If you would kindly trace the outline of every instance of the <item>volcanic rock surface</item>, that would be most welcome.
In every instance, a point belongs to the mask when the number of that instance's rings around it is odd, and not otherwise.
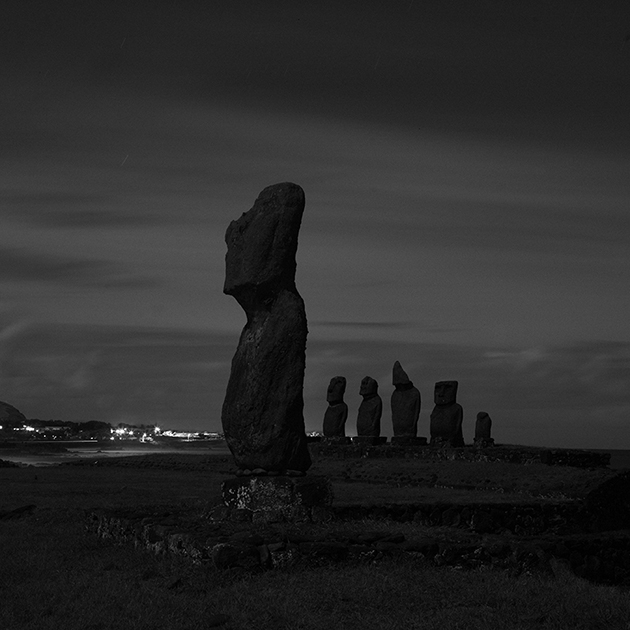
[[[233,361],[222,412],[222,424],[227,443],[239,468],[281,472],[288,470],[306,471],[311,465],[306,439],[303,414],[303,388],[307,326],[304,303],[295,286],[296,256],[299,230],[305,203],[304,191],[293,183],[281,183],[265,188],[260,194],[251,209],[229,225],[226,235],[227,251],[224,293],[233,296],[245,311],[247,318]]]

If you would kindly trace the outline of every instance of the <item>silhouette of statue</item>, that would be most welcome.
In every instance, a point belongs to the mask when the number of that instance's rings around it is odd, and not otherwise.
[[[382,401],[378,393],[378,384],[376,380],[367,375],[361,382],[360,394],[363,398],[359,408],[357,420],[357,435],[360,437],[380,437],[380,421],[382,413]]]
[[[416,437],[418,420],[421,406],[421,398],[419,390],[415,387],[402,367],[400,363],[396,361],[393,367],[393,383],[395,389],[391,397],[391,405],[393,432],[395,437]]]
[[[327,401],[329,405],[324,415],[323,428],[324,437],[330,438],[345,437],[345,425],[348,414],[348,407],[343,399],[346,388],[346,378],[341,376],[337,376],[332,378],[327,390]]]
[[[474,446],[485,447],[494,445],[494,440],[491,435],[492,420],[487,412],[482,411],[477,414],[475,429]]]
[[[434,396],[435,406],[430,417],[431,444],[439,445],[464,446],[462,429],[463,409],[456,401],[458,381],[441,381],[435,383]]]

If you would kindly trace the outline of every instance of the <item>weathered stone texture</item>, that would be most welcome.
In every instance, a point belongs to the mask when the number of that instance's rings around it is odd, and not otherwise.
[[[222,494],[225,505],[235,510],[246,510],[252,513],[253,520],[282,522],[286,520],[294,522],[312,520],[312,508],[328,508],[332,505],[333,497],[332,485],[329,479],[322,477],[309,477],[305,478],[269,477],[255,477],[226,480],[222,485]]]
[[[400,363],[396,361],[393,367],[393,383],[395,389],[391,397],[391,405],[393,432],[395,437],[408,437],[415,438],[417,435],[417,427],[421,406],[421,398],[419,390],[414,386],[403,369]]]
[[[345,437],[345,425],[348,414],[348,407],[343,398],[346,387],[346,378],[339,376],[331,379],[327,392],[327,400],[329,404],[324,416],[323,427],[323,433],[326,438],[340,438]]]
[[[483,447],[483,448],[494,445],[494,440],[491,436],[492,421],[488,413],[482,411],[477,414],[475,428],[474,445],[478,447]]]
[[[299,186],[288,182],[267,187],[261,192],[252,209],[230,224],[226,233],[227,253],[224,292],[235,297],[247,315],[247,322],[242,332],[233,361],[222,412],[222,423],[226,440],[238,467],[242,469],[262,468],[269,471],[307,470],[311,463],[307,447],[303,415],[303,388],[307,326],[304,303],[295,286],[297,239],[304,207],[304,193]]]
[[[475,439],[491,439],[491,433],[492,421],[488,413],[482,411],[477,414],[475,429]]]
[[[380,422],[382,414],[382,400],[378,394],[378,384],[376,380],[366,375],[361,384],[360,394],[363,398],[359,408],[357,420],[357,435],[360,437],[380,437]]]
[[[463,409],[456,401],[456,397],[458,385],[458,381],[440,381],[435,384],[434,397],[435,406],[430,417],[431,444],[456,446],[464,446],[462,429]]]

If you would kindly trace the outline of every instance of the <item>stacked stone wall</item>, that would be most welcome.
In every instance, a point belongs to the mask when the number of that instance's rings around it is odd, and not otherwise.
[[[370,458],[403,458],[436,461],[457,460],[491,462],[506,462],[518,464],[544,463],[548,465],[573,466],[583,468],[592,468],[607,467],[610,463],[610,453],[565,449],[548,449],[505,447],[498,446],[485,448],[463,447],[458,448],[426,446],[403,446],[388,444],[375,446],[354,444],[329,444],[321,442],[310,442],[308,447],[314,460],[324,458],[347,459]]]
[[[460,541],[449,540],[443,535],[428,535],[420,539],[408,540],[403,532],[381,531],[312,535],[269,530],[254,533],[246,521],[238,529],[238,520],[245,520],[242,513],[231,523],[226,523],[224,513],[216,521],[212,514],[184,513],[162,507],[161,511],[95,510],[87,513],[87,529],[106,539],[127,544],[159,554],[175,554],[187,557],[197,564],[209,563],[219,569],[237,568],[254,571],[297,565],[314,566],[336,562],[372,562],[381,558],[408,557],[437,566],[451,566],[463,569],[471,569],[486,566],[518,572],[529,570],[552,572],[565,568],[584,578],[599,582],[615,584],[630,582],[630,531],[602,533],[513,537],[500,535],[475,533]],[[450,507],[430,517],[442,523]]]

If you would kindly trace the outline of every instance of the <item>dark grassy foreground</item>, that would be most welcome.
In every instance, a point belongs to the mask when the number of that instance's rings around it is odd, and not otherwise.
[[[90,507],[183,502],[217,502],[221,480],[229,474],[229,465],[220,461],[205,467],[192,457],[168,468],[134,468],[128,460],[124,467],[87,467],[0,469],[0,511],[34,503],[38,509],[19,518],[0,521],[0,626],[3,630],[190,629],[215,627],[258,630],[340,628],[502,629],[506,628],[603,629],[630,628],[630,594],[619,589],[594,585],[577,578],[558,565],[554,575],[511,575],[498,571],[461,571],[427,566],[422,559],[381,561],[376,564],[268,571],[257,575],[234,572],[219,572],[208,566],[194,567],[185,558],[153,556],[126,546],[114,546],[85,532],[83,510]],[[487,469],[474,468],[446,469],[449,463],[440,463],[431,475],[459,476],[477,469],[486,484]],[[555,471],[548,469],[523,471],[529,491],[537,474],[580,475],[577,471]],[[339,498],[349,500],[363,483],[334,483]],[[382,521],[360,523],[367,531],[387,527]],[[385,488],[373,483],[372,502]],[[421,491],[440,491],[435,486]],[[321,462],[318,473],[327,467]]]

